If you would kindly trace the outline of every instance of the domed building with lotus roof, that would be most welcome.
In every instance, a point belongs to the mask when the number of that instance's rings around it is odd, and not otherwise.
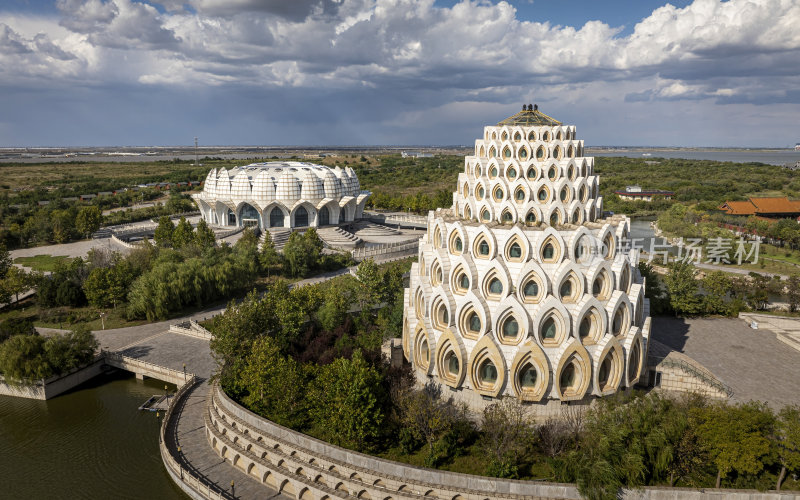
[[[334,168],[310,163],[289,161],[258,163],[227,169],[212,169],[206,178],[202,192],[193,196],[205,221],[215,226],[230,227],[254,226],[264,230],[274,228],[305,228],[339,224],[361,218],[369,192],[361,190],[357,176],[351,168]]]
[[[477,410],[500,397],[513,397],[535,406],[543,414],[557,414],[564,403],[583,404],[634,386],[643,378],[650,334],[649,302],[644,293],[644,281],[636,267],[637,251],[626,249],[631,220],[621,214],[605,218],[593,158],[583,156],[583,141],[577,139],[575,127],[563,124],[527,104],[522,111],[493,126],[485,127],[459,177],[451,208],[428,213],[427,235],[421,240],[417,263],[412,266],[409,286],[406,290],[402,342],[404,354],[421,382],[432,379],[450,388],[450,394]]]

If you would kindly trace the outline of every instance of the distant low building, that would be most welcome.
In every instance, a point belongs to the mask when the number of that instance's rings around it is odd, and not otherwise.
[[[755,216],[769,219],[796,218],[800,216],[800,200],[790,200],[786,197],[751,197],[744,201],[727,201],[721,205],[718,209],[729,215],[748,217]]]
[[[662,190],[644,190],[639,186],[635,185],[633,186],[628,186],[622,191],[615,191],[619,198],[626,201],[634,201],[639,200],[648,202],[652,202],[655,196],[660,196],[667,200],[671,200],[675,192]]]
[[[404,158],[427,158],[435,156],[431,153],[429,153],[414,151],[402,151],[400,155]]]
[[[796,143],[795,148],[796,151],[800,151],[800,143]]]

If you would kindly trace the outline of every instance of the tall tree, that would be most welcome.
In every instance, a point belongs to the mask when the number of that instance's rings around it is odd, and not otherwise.
[[[161,216],[160,218],[154,234],[154,240],[159,247],[169,247],[173,245],[173,235],[175,228],[173,223],[168,216]]]
[[[706,275],[702,281],[702,287],[706,293],[703,298],[705,312],[708,314],[718,314],[727,315],[729,312],[727,301],[728,294],[731,288],[731,283],[727,274],[721,271],[715,271]]]
[[[9,295],[14,295],[16,301],[19,301],[19,294],[23,293],[29,290],[33,287],[33,280],[24,270],[13,265],[7,272],[5,278],[0,281],[0,288],[4,288]]]
[[[800,305],[800,275],[796,274],[792,274],[786,281],[786,289],[787,299],[791,312],[795,312]]]
[[[263,271],[267,272],[267,276],[270,276],[272,270],[281,264],[281,257],[275,246],[269,231],[264,232],[263,240],[259,254],[259,262]]]
[[[781,470],[778,477],[776,485],[776,490],[780,490],[787,471],[800,471],[800,406],[785,406],[778,414],[777,427],[775,436],[777,447],[777,453],[781,466]]]
[[[457,421],[464,418],[465,414],[464,408],[456,405],[452,397],[445,399],[442,395],[442,386],[432,380],[427,382],[422,390],[415,390],[411,389],[400,391],[395,395],[396,403],[402,425],[409,429],[413,434],[427,444],[428,452],[425,463],[431,465],[435,460],[434,443],[448,432],[456,425]]]
[[[81,208],[78,212],[75,222],[75,227],[78,232],[88,238],[93,233],[98,230],[102,222],[102,213],[99,207],[95,205],[89,205]]]
[[[0,244],[0,278],[4,277],[9,269],[10,269],[13,263],[12,259],[9,252],[4,245]]]
[[[175,248],[180,248],[191,243],[194,239],[194,230],[189,222],[182,215],[172,234],[172,246]]]
[[[318,428],[323,430],[336,444],[361,450],[367,449],[380,435],[384,419],[384,391],[382,385],[382,378],[378,371],[365,361],[360,351],[356,349],[351,359],[339,358],[332,363],[321,368],[312,388],[311,401],[311,413]]]
[[[700,313],[702,309],[702,300],[698,292],[698,283],[695,278],[696,272],[694,265],[689,262],[680,261],[672,264],[664,280],[667,287],[670,300],[670,305],[677,315],[681,314],[692,315]]]
[[[256,339],[248,351],[241,373],[241,384],[247,394],[242,400],[249,408],[281,425],[295,427],[304,425],[307,413],[305,406],[305,383],[300,367],[292,358],[282,355],[278,346],[270,336],[261,336]]]
[[[773,435],[775,424],[775,416],[765,404],[760,402],[750,402],[734,406],[721,403],[701,408],[691,409],[689,413],[696,433],[702,445],[717,469],[716,488],[720,487],[722,478],[733,472],[744,474],[758,474],[765,468],[764,461],[772,451],[772,447],[769,436]]]
[[[483,412],[481,422],[481,444],[482,448],[490,458],[487,475],[496,477],[517,478],[518,474],[519,461],[533,443],[535,434],[532,419],[524,406],[514,398],[504,398],[498,402],[488,405]]]
[[[210,248],[214,246],[216,242],[216,238],[214,232],[210,229],[208,225],[204,219],[200,219],[197,225],[195,235],[195,243],[202,248]]]

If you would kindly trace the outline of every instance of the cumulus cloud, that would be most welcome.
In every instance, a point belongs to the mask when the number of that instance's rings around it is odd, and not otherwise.
[[[800,3],[795,0],[697,0],[682,9],[666,3],[637,24],[626,37],[619,28],[598,20],[574,27],[520,19],[515,7],[507,1],[462,0],[451,7],[439,7],[431,0],[56,0],[60,16],[22,27],[12,20],[0,25],[0,61],[6,79],[41,77],[55,86],[64,83],[46,74],[69,75],[68,85],[120,84],[174,89],[215,87],[264,92],[287,90],[347,93],[349,99],[367,92],[397,102],[405,122],[419,116],[423,109],[438,108],[455,114],[454,107],[476,110],[480,103],[510,103],[536,96],[540,101],[563,95],[583,96],[596,102],[636,103],[709,101],[717,104],[796,102],[800,53]]]

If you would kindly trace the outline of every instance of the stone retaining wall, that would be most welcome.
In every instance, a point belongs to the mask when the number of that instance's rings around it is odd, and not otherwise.
[[[2,376],[0,376],[0,395],[28,398],[29,399],[46,400],[50,399],[79,385],[102,373],[102,369],[104,362],[104,357],[99,357],[89,364],[71,371],[65,374],[54,376],[47,379],[20,385],[15,385],[9,384],[4,381]]]
[[[271,488],[291,497],[307,500],[320,500],[336,498],[363,498],[380,499],[433,498],[457,500],[480,500],[500,498],[550,499],[581,499],[575,485],[499,479],[428,469],[385,460],[337,447],[283,427],[256,415],[232,401],[218,387],[214,385],[205,414],[207,440],[214,450],[229,463]],[[622,498],[649,500],[697,499],[776,500],[800,499],[795,493],[762,492],[739,490],[697,490],[677,488],[647,488],[622,491]]]
[[[193,320],[190,320],[185,322],[169,326],[169,331],[175,333],[205,340],[209,340],[213,337],[212,333]]]
[[[138,245],[136,244],[130,243],[119,238],[116,234],[112,234],[110,239],[126,248],[130,249],[134,249],[138,247]]]

